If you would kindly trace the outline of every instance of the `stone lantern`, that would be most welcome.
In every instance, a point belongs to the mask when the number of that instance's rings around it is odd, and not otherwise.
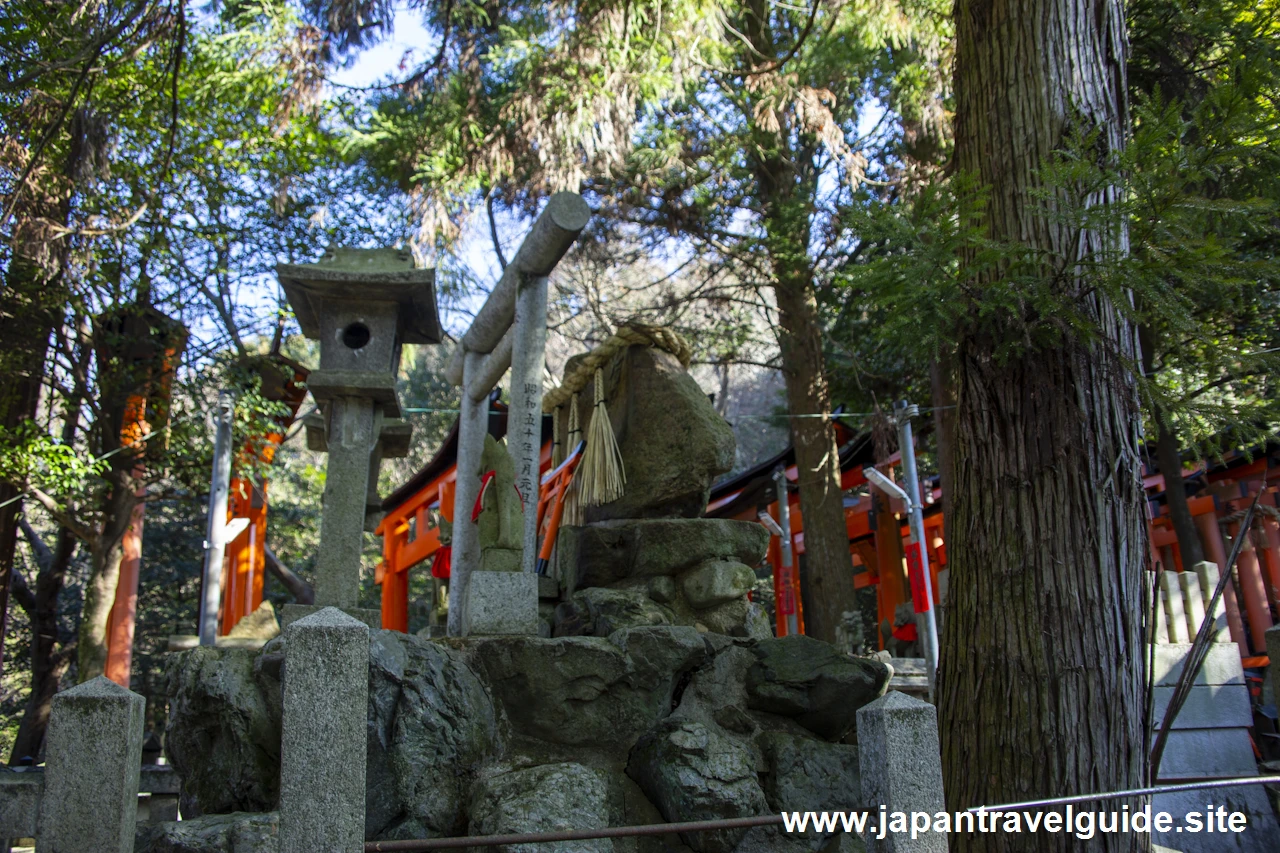
[[[280,264],[276,271],[304,335],[320,341],[320,367],[311,372],[306,383],[321,409],[321,417],[308,422],[308,446],[329,452],[315,587],[315,607],[335,606],[354,613],[358,595],[362,546],[368,508],[377,506],[376,481],[381,458],[407,455],[411,428],[400,419],[401,411],[395,388],[403,344],[437,344],[441,338],[434,291],[434,270],[415,269],[409,252],[400,250],[333,248],[314,264]],[[371,622],[379,617],[374,612],[359,616]]]

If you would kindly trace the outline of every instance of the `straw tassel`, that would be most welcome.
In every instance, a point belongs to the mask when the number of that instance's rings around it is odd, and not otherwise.
[[[625,470],[620,452],[605,403],[603,392],[603,372],[597,367],[594,378],[594,406],[588,431],[587,444],[579,472],[582,476],[581,489],[581,503],[586,506],[597,506],[614,501],[623,496],[625,481]]]

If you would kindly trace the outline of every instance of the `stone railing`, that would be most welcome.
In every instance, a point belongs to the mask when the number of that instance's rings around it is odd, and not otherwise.
[[[1225,609],[1220,603],[1211,614],[1206,607],[1221,578],[1217,564],[1202,561],[1191,571],[1161,573],[1158,606],[1150,633],[1155,723],[1160,725],[1198,632],[1206,621],[1212,621],[1211,646],[1187,698],[1173,722],[1156,781],[1165,782],[1252,776],[1258,773],[1250,732],[1254,719],[1238,646],[1230,640]],[[1275,819],[1261,787],[1240,788],[1230,795],[1231,808],[1248,814],[1250,827],[1275,826]],[[1206,853],[1220,849],[1218,839],[1169,833],[1154,832],[1152,841],[1190,853]],[[1203,806],[1204,791],[1158,794],[1153,799],[1153,809],[1180,815]]]
[[[1218,584],[1220,576],[1218,566],[1211,562],[1201,562],[1191,571],[1176,572],[1166,571],[1161,574],[1159,586],[1159,604],[1149,640],[1159,644],[1171,643],[1176,644],[1192,642],[1206,618],[1207,604]],[[1215,631],[1214,642],[1228,642],[1226,613],[1219,607],[1214,613]]]
[[[0,839],[38,838],[40,849],[63,851],[132,851],[139,812],[139,794],[150,794],[145,804],[147,821],[177,820],[179,779],[171,767],[141,767],[145,700],[102,676],[54,696],[46,743],[46,766],[0,773]]]
[[[369,630],[366,624],[330,606],[286,626],[278,831],[263,851],[286,853],[364,853],[365,841],[367,718],[369,698]],[[172,798],[178,791],[173,772],[140,769],[144,699],[101,677],[60,694],[54,699],[44,771],[0,774],[0,837],[36,837],[40,850],[128,853],[134,849],[140,790]],[[862,802],[834,803],[827,807],[855,809],[864,804],[875,812],[937,812],[944,809],[936,710],[933,706],[894,690],[857,710],[858,749]],[[913,839],[909,831],[868,840],[878,853],[933,853],[947,850],[946,835],[925,834]]]

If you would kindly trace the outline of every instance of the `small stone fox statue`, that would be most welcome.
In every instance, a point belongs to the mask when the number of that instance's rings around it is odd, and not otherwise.
[[[477,474],[482,480],[481,491],[472,515],[477,525],[481,554],[480,570],[515,572],[521,571],[524,519],[523,500],[515,485],[514,465],[505,446],[486,433],[480,468]]]

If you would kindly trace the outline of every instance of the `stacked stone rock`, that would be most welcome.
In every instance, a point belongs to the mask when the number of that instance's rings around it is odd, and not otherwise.
[[[675,355],[654,347],[630,346],[603,365],[605,398],[626,473],[625,493],[619,500],[585,510],[586,526],[561,528],[555,568],[565,599],[553,615],[552,636],[590,635],[605,636],[620,628],[644,625],[686,625],[727,635],[766,637],[773,635],[763,609],[748,602],[746,594],[755,583],[754,567],[763,561],[768,545],[768,532],[756,522],[703,518],[713,479],[731,468],[736,444],[731,430]],[[593,413],[593,386],[580,391],[578,405],[585,435]],[[560,435],[567,435],[568,405],[561,407]],[[572,373],[577,360],[570,360],[565,375]]]
[[[702,518],[711,480],[733,462],[733,435],[676,358],[658,349],[631,346],[605,367],[608,405],[627,471],[627,493],[613,504],[587,509],[585,526],[563,531],[556,568],[566,600],[554,612],[554,637],[515,636],[432,639],[379,630],[370,637],[366,759],[366,840],[390,840],[680,822],[801,811],[856,809],[863,805],[858,749],[853,742],[857,711],[883,694],[892,672],[878,660],[851,658],[825,643],[802,636],[774,639],[761,611],[744,597],[768,544],[767,532],[757,523]],[[149,826],[138,837],[137,853],[244,853],[278,849],[282,695],[286,638],[276,637],[260,650],[202,647],[175,654],[170,663],[167,750],[182,780],[182,822]],[[863,848],[856,835],[784,835],[775,826],[651,837],[502,847],[499,853],[846,853]]]
[[[843,655],[829,645],[807,637],[759,640],[702,632],[690,626],[624,628],[607,637],[426,639],[383,630],[370,636],[365,839],[388,840],[614,826],[752,816],[787,810],[852,809],[863,804],[858,748],[851,744],[857,711],[883,694],[891,673],[883,663]],[[276,849],[282,683],[285,637],[259,650],[202,647],[175,654],[170,667],[168,753],[183,781],[183,821],[139,828],[138,853],[242,853]],[[861,850],[857,836],[785,835],[773,827],[501,849],[515,853],[549,850],[578,853],[810,853]]]

